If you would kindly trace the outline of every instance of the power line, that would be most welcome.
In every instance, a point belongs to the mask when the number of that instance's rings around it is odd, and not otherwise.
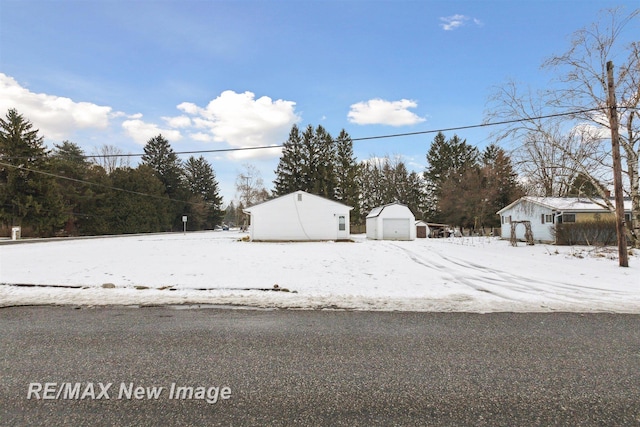
[[[540,116],[527,119],[517,119],[498,122],[480,124],[413,132],[366,137],[352,138],[351,141],[360,141],[411,136],[434,133],[456,131],[484,127],[516,123],[525,121],[565,116],[600,110],[605,108],[595,108],[583,110]],[[187,204],[195,204],[197,203],[167,197],[120,188],[94,182],[77,179],[25,167],[13,165],[9,163],[0,162],[0,166],[15,168],[56,178],[131,194]],[[277,145],[206,150],[175,152],[176,155],[185,154],[195,154],[255,150],[274,148],[282,148],[284,144]],[[108,155],[89,155],[77,156],[84,158],[130,157],[142,156],[145,154],[110,154]],[[10,160],[24,158],[26,157],[14,157],[12,158],[4,158]]]
[[[30,172],[36,173],[56,178],[89,185],[102,188],[118,191],[131,194],[149,197],[167,201],[189,204],[197,204],[203,202],[193,202],[177,199],[146,193],[130,190],[89,181],[77,179],[39,170],[20,166],[13,165],[9,163],[0,162],[0,166],[10,167],[16,169],[24,170]]]
[[[444,128],[421,131],[402,133],[371,136],[367,137],[351,138],[352,142],[403,137],[464,130],[510,124],[529,121],[567,116],[596,111],[604,110],[608,107],[599,107],[597,108],[579,110],[563,113],[558,113],[533,117],[525,119],[517,119],[471,125]],[[173,152],[177,155],[204,154],[257,150],[280,148],[284,147],[284,144],[272,144],[274,145],[215,149],[205,150],[183,151]],[[135,157],[142,157],[146,153],[130,153],[126,154],[106,154],[84,155],[78,157],[91,159],[96,158],[101,158],[124,157],[128,158]],[[23,158],[25,157],[4,158],[10,160]]]

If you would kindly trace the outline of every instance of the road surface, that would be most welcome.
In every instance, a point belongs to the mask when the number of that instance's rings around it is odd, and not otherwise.
[[[0,309],[0,425],[257,425],[435,425],[640,425],[640,316],[605,314],[490,314],[264,310],[102,307],[18,307]]]

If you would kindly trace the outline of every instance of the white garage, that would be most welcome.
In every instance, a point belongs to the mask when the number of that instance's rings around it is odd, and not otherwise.
[[[245,209],[244,212],[250,215],[250,237],[252,241],[310,241],[333,240],[348,240],[350,235],[350,212],[353,208],[338,202],[302,191],[294,192]]]
[[[415,240],[416,236],[415,217],[408,207],[397,202],[375,208],[366,216],[366,234],[368,239],[381,240]]]

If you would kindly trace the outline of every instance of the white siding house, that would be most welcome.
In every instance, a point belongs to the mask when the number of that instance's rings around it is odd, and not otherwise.
[[[415,240],[416,236],[415,216],[407,206],[396,202],[375,208],[366,216],[366,235],[368,239],[381,240]]]
[[[331,200],[302,191],[297,191],[247,208],[243,211],[250,215],[250,237],[252,241],[307,241],[330,240],[347,240],[350,235],[350,212],[353,208]]]
[[[611,212],[597,203],[586,198],[568,197],[564,198],[552,197],[535,197],[525,196],[496,212],[501,218],[501,237],[509,240],[511,233],[511,223],[517,221],[530,221],[534,241],[547,242],[555,242],[554,232],[555,224],[563,222],[579,222],[593,220],[597,218],[603,218],[614,217]],[[517,224],[516,229],[516,239],[525,240],[525,225]],[[630,215],[631,206],[630,201],[625,201],[625,214]]]

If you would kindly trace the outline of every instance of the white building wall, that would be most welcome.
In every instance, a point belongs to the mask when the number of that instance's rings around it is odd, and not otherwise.
[[[371,218],[367,218],[366,221],[366,237],[369,239],[378,239],[377,225],[378,223],[378,217],[373,217]]]
[[[553,242],[555,239],[553,233],[553,223],[547,222],[542,223],[542,215],[552,215],[552,209],[524,200],[509,209],[501,213],[501,237],[505,239],[509,239],[511,235],[511,224],[508,220],[515,221],[530,221],[534,241]],[[525,240],[525,226],[519,223],[516,228],[516,238],[520,240]]]
[[[336,240],[349,238],[350,233],[349,226],[350,207],[304,192],[295,192],[247,209],[251,216],[250,235],[252,240],[279,241]],[[345,230],[339,230],[339,216],[345,216]]]
[[[367,238],[371,239],[380,240],[384,239],[384,220],[389,219],[393,220],[396,219],[406,221],[408,222],[409,236],[408,240],[415,240],[416,238],[415,217],[408,207],[400,204],[391,204],[386,206],[382,210],[377,216],[371,217],[366,219],[366,229]]]

